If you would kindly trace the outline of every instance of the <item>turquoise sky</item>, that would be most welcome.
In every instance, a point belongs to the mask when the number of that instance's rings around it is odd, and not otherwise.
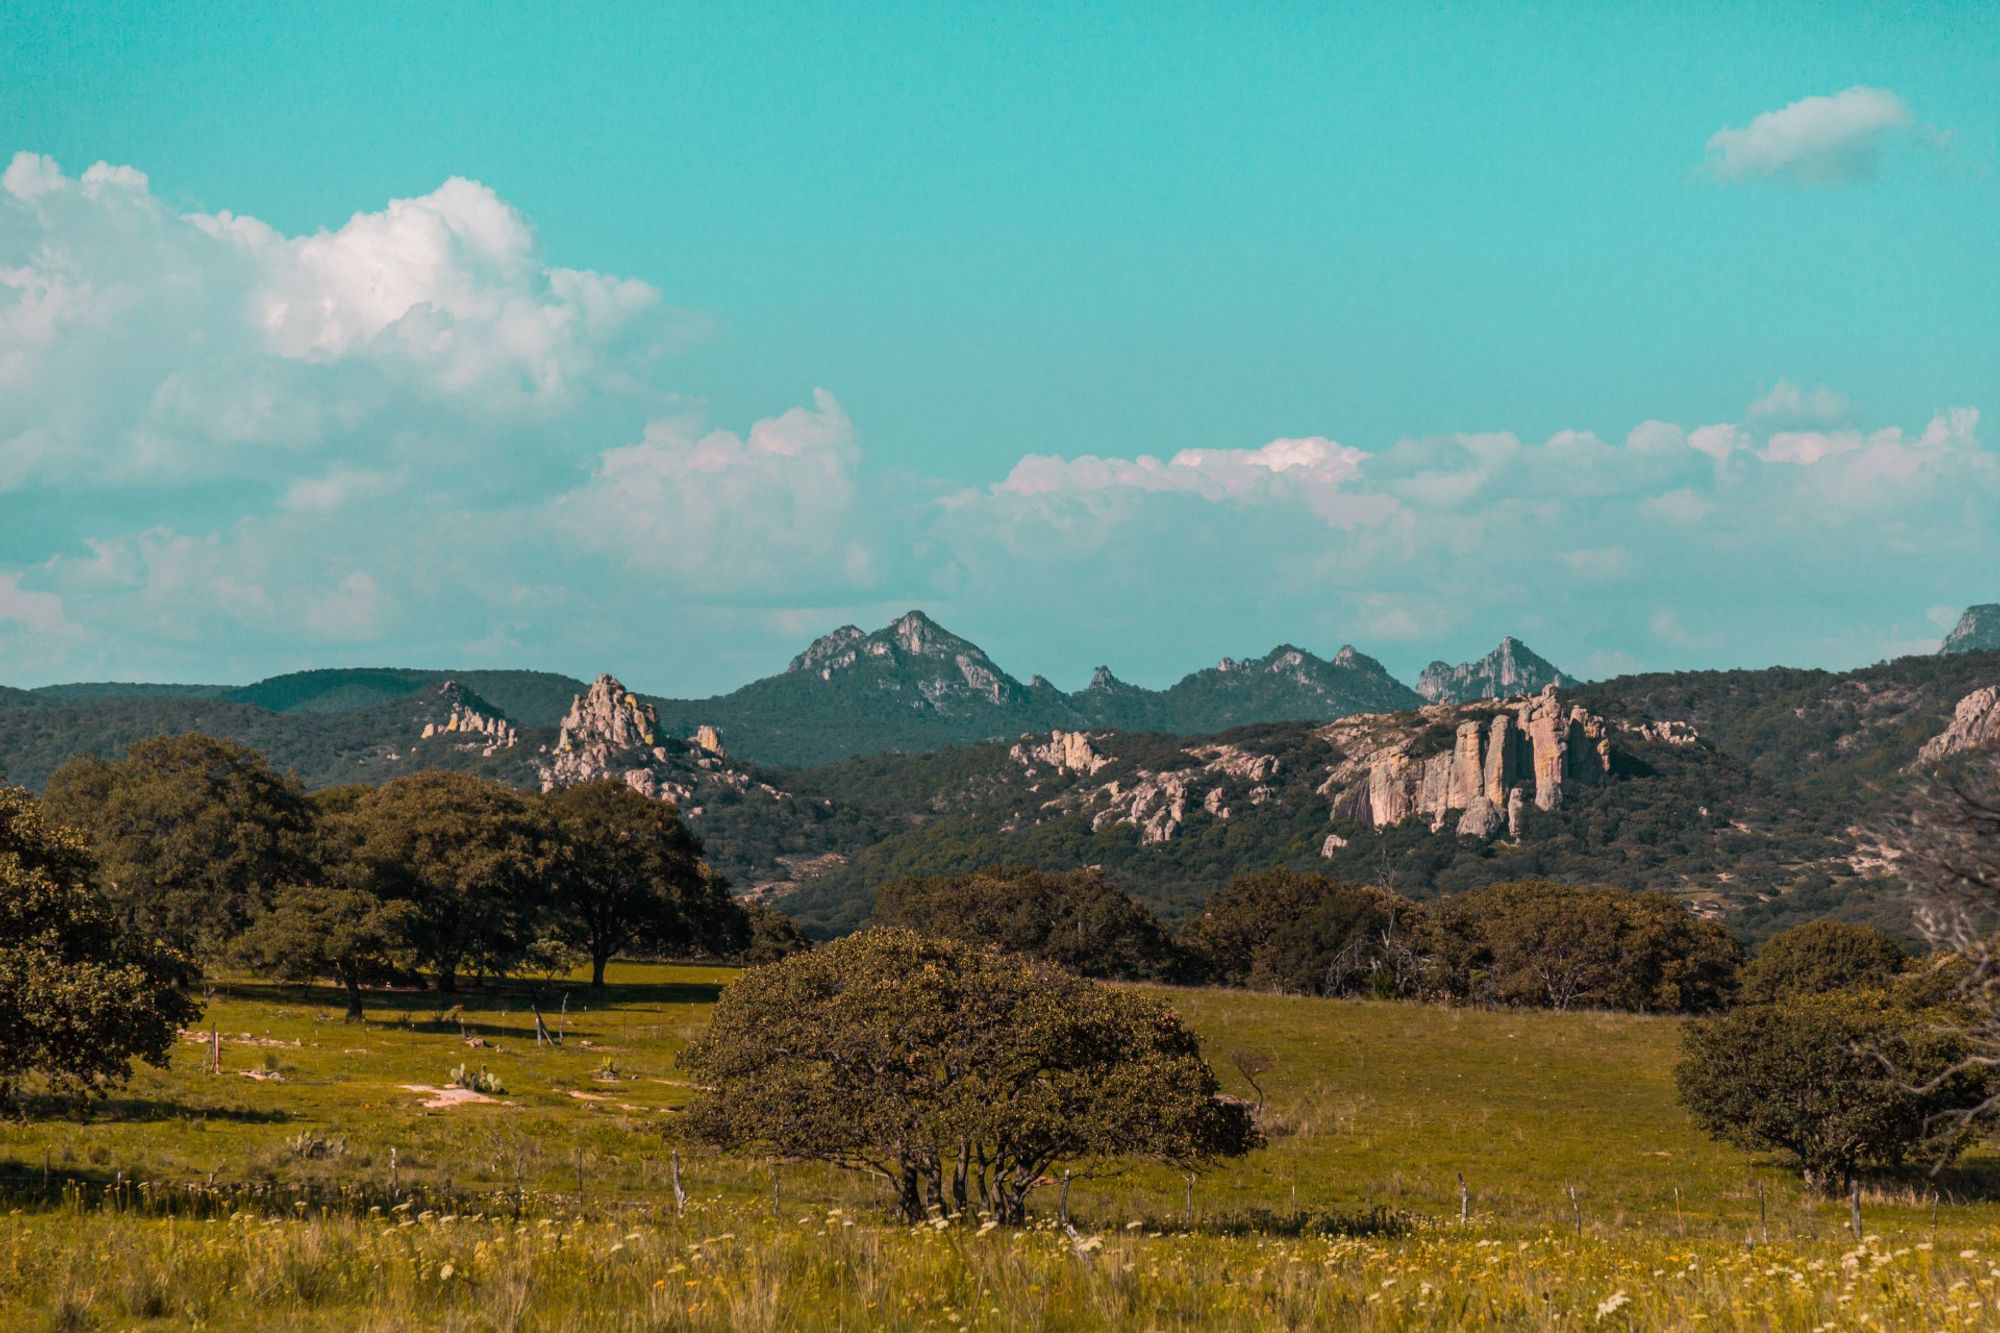
[[[241,677],[308,663],[412,661],[612,670],[659,692],[706,693],[776,667],[814,632],[921,604],[1011,666],[1074,686],[1097,660],[1150,682],[1288,638],[1327,654],[1351,639],[1405,673],[1517,632],[1571,670],[1861,661],[1922,646],[1948,607],[2000,599],[1992,414],[2000,402],[2000,5],[550,7],[344,5],[11,7],[0,18],[0,155],[45,154],[63,184],[0,197],[0,412],[0,679]],[[367,275],[424,243],[387,224],[327,265],[284,246],[457,179],[476,181],[533,239],[436,265],[394,310]],[[1244,457],[1147,470],[1136,461],[1302,437],[1366,457],[1297,467]],[[634,279],[653,301],[612,324],[551,269]],[[1733,448],[1633,443],[1646,422],[1740,428]],[[749,428],[800,406],[807,444],[759,445]],[[269,244],[186,221],[225,213],[268,225]],[[134,186],[86,182],[98,161],[145,173]],[[716,463],[697,441],[713,426],[743,447]],[[434,208],[461,241],[479,203]],[[281,337],[273,320],[362,312]],[[1056,460],[1032,488],[1015,469],[1030,455]]]

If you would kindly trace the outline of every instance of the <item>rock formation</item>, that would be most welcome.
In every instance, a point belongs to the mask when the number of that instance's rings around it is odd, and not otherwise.
[[[655,707],[639,699],[611,675],[600,675],[583,694],[577,695],[564,718],[556,745],[546,752],[538,773],[543,789],[608,778],[620,780],[648,797],[673,801],[692,817],[701,814],[703,796],[726,789],[737,792],[757,790],[776,799],[785,794],[725,762],[719,733],[712,727],[701,727],[691,742],[663,736]]]
[[[1011,748],[1009,755],[1031,771],[1038,765],[1050,767],[1061,773],[1094,774],[1112,761],[1094,751],[1089,734],[1057,730],[1051,732],[1046,742],[1037,742],[1025,737]]]
[[[2000,687],[1989,686],[1970,693],[1958,702],[1951,722],[1946,729],[1920,748],[1914,767],[1929,767],[1960,753],[2000,744]]]
[[[1343,754],[1318,791],[1329,799],[1331,818],[1380,827],[1420,817],[1439,830],[1458,811],[1456,831],[1464,836],[1489,837],[1505,826],[1515,836],[1527,801],[1544,811],[1560,807],[1567,784],[1597,785],[1612,772],[1612,724],[1575,704],[1565,704],[1554,685],[1524,699],[1426,707],[1416,715],[1422,729],[1380,717],[1344,719],[1321,732]],[[1427,753],[1423,741],[1450,726],[1450,748]]]
[[[449,708],[442,720],[432,720],[424,722],[420,735],[422,741],[451,736],[464,749],[476,749],[486,758],[518,742],[518,730],[514,724],[489,705],[453,680],[447,680],[438,687],[433,697]]]
[[[1940,649],[1942,653],[2000,650],[2000,604],[1983,604],[1968,607],[1953,630],[1946,636]]]
[[[1506,698],[1534,694],[1550,686],[1572,687],[1576,682],[1515,638],[1508,636],[1491,653],[1476,661],[1451,666],[1442,661],[1434,661],[1421,673],[1415,688],[1418,695],[1433,702],[1463,702],[1485,698]]]

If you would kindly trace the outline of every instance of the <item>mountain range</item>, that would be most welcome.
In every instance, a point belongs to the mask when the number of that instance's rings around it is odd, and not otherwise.
[[[865,921],[876,886],[898,877],[1008,863],[1098,868],[1172,915],[1189,910],[1233,873],[1276,864],[1383,883],[1418,897],[1528,875],[1666,889],[1751,936],[1827,913],[1907,927],[1908,912],[1875,832],[1929,772],[2000,744],[2000,651],[1988,646],[1995,608],[1973,607],[1944,651],[1844,672],[1789,668],[1641,674],[1581,685],[1511,637],[1478,662],[1428,667],[1414,691],[1352,647],[1324,659],[1286,644],[1255,660],[1225,660],[1157,691],[1099,672],[1075,693],[1006,673],[976,646],[915,611],[872,633],[847,626],[815,641],[779,674],[705,701],[644,698],[607,675],[592,682],[532,671],[315,670],[237,686],[84,684],[0,690],[0,774],[34,788],[74,753],[116,754],[146,735],[197,730],[250,744],[314,788],[450,767],[529,789],[607,775],[679,804],[737,888],[774,901],[824,935]]]

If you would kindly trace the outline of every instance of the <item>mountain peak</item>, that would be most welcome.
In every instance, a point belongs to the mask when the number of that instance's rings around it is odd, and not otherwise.
[[[1993,650],[2000,650],[2000,604],[1981,604],[1969,607],[1943,642],[1940,652],[1947,653]]]
[[[1432,702],[1459,702],[1483,698],[1507,698],[1538,693],[1549,685],[1570,686],[1577,682],[1512,635],[1507,635],[1483,658],[1454,666],[1435,660],[1420,675],[1415,692]]]

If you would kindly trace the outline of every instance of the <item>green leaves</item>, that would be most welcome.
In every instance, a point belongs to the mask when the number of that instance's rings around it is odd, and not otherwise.
[[[80,837],[54,824],[31,797],[16,789],[0,789],[0,1035],[0,1101],[14,1101],[25,1077],[39,1076],[58,1093],[79,1094],[128,1077],[133,1059],[164,1065],[181,1026],[197,1018],[201,1008],[184,993],[191,973],[183,957],[124,930],[90,881],[93,869]]]
[[[824,1161],[873,1172],[891,1184],[904,1215],[917,1219],[933,1206],[955,1216],[979,1209],[1004,1222],[1020,1221],[1028,1193],[1058,1163],[1150,1158],[1194,1166],[1246,1152],[1261,1142],[1245,1106],[1224,1098],[1192,1035],[1171,1011],[1144,996],[1109,988],[1048,965],[898,929],[874,929],[748,972],[721,997],[710,1030],[682,1055],[682,1064],[705,1088],[682,1120],[688,1134],[718,1147]]]

